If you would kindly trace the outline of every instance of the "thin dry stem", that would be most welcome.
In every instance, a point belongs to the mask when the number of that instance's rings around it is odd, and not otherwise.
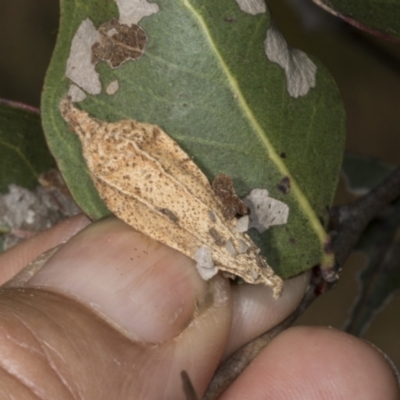
[[[333,242],[333,250],[336,258],[337,268],[341,267],[360,238],[366,227],[371,221],[375,217],[388,205],[400,196],[400,167],[394,170],[383,182],[364,196],[353,203],[335,209],[334,213],[339,220],[339,227]]]

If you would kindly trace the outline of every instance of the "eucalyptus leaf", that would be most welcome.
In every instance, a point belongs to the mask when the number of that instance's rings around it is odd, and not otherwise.
[[[46,144],[40,120],[39,111],[25,105],[7,101],[0,101],[0,192],[7,192],[9,184],[16,184],[31,190],[38,185],[38,176],[42,173],[54,167],[55,163]]]
[[[328,2],[325,0],[312,0],[318,5],[333,14],[357,27],[367,31],[377,36],[385,37],[388,40],[390,36],[400,38],[400,5],[399,1],[385,0],[331,0]],[[382,35],[377,31],[382,31]],[[367,29],[369,26],[371,29]]]
[[[346,183],[347,189],[357,195],[363,195],[367,193],[372,189],[378,185],[393,171],[394,167],[391,165],[387,164],[376,158],[359,154],[350,153],[346,153],[345,157],[344,157],[342,170]]]
[[[400,290],[400,242],[397,234],[400,224],[400,199],[393,204],[377,218],[370,223],[357,244],[354,250],[363,252],[368,260],[365,267],[361,272],[359,277],[360,287],[360,292],[349,314],[348,319],[345,324],[345,330],[357,336],[363,335],[376,315],[383,307],[396,291]],[[374,158],[360,155],[348,154],[345,158],[343,170],[349,185],[353,192],[360,194],[364,194],[383,181],[395,167],[381,162]]]
[[[108,122],[130,119],[158,125],[174,139],[189,154],[210,180],[222,172],[232,177],[237,194],[245,197],[253,188],[266,188],[272,197],[287,204],[290,209],[288,224],[271,228],[261,235],[251,229],[250,234],[277,273],[284,277],[292,276],[317,264],[332,265],[333,257],[324,251],[328,238],[324,228],[337,183],[344,146],[344,112],[338,91],[331,77],[319,63],[298,50],[289,48],[273,24],[268,10],[262,7],[246,8],[243,0],[221,0],[213,2],[202,0],[154,1],[130,1],[130,14],[126,13],[125,0],[108,1],[103,8],[94,0],[61,1],[61,23],[56,48],[47,75],[42,100],[43,122],[48,141],[69,188],[80,207],[92,218],[100,218],[108,213],[90,178],[77,137],[70,132],[59,111],[60,100],[69,93],[75,93],[79,106],[92,116]],[[146,33],[147,40],[143,53],[122,61],[118,59],[125,49],[118,45],[110,50],[106,42],[120,27],[113,19],[132,25],[136,33],[141,31],[136,24]],[[94,42],[96,55],[79,53],[71,70],[72,57],[85,48],[91,53]],[[83,46],[77,46],[82,37],[88,39]],[[88,60],[98,61],[94,71]],[[94,80],[82,79],[81,71]],[[102,36],[106,27],[114,26]]]

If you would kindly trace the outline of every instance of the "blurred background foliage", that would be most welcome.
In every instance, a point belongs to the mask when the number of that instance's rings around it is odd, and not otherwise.
[[[277,24],[291,46],[299,48],[319,58],[332,73],[341,91],[347,114],[347,150],[354,152],[371,155],[391,164],[398,165],[400,160],[400,114],[398,110],[400,103],[400,46],[380,41],[357,31],[311,5],[309,0],[267,0]],[[13,100],[38,107],[45,73],[56,40],[59,15],[58,0],[1,0],[0,7],[0,98]],[[344,267],[339,284],[330,292],[320,297],[299,320],[298,324],[327,325],[342,328],[348,312],[358,292],[357,275],[365,264],[365,255],[356,252],[349,259]],[[395,295],[385,308],[375,319],[364,337],[379,347],[400,367],[400,320],[399,316],[400,296]],[[338,189],[336,204],[342,204],[354,199],[354,195],[348,192],[342,179]]]

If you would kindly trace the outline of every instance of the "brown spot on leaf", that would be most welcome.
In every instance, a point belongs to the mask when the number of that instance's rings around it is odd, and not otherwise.
[[[210,210],[208,211],[208,215],[210,219],[210,221],[215,223],[216,221],[216,217],[214,213]]]
[[[173,223],[177,223],[179,222],[179,218],[170,210],[166,208],[162,208],[158,209],[161,213],[167,216]]]
[[[218,197],[221,202],[223,207],[222,211],[224,216],[227,220],[231,220],[237,216],[242,216],[248,214],[249,211],[248,208],[240,198],[236,194],[233,185],[232,179],[228,175],[222,174],[218,174],[215,178],[212,184],[212,187],[216,196]]]
[[[214,228],[210,228],[209,231],[210,236],[214,239],[216,245],[221,246],[225,245],[225,241],[219,232]]]
[[[289,193],[291,186],[290,178],[286,176],[282,178],[282,180],[278,183],[277,188],[279,192],[285,195]]]
[[[234,17],[230,16],[225,16],[224,19],[225,22],[232,23],[236,22],[236,19]]]
[[[147,37],[145,31],[137,25],[133,24],[129,27],[128,25],[121,24],[115,19],[113,19],[101,25],[99,29],[100,37],[100,42],[96,42],[92,47],[92,63],[94,64],[100,61],[107,61],[112,68],[116,68],[126,61],[133,59],[136,60],[142,56],[147,41]]]

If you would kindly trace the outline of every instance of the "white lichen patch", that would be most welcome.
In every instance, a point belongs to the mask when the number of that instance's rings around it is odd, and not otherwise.
[[[241,10],[249,14],[256,15],[256,14],[265,13],[266,11],[266,5],[264,0],[236,0],[236,2],[239,6]]]
[[[238,231],[242,233],[245,232],[247,232],[249,229],[250,223],[250,219],[249,215],[245,215],[237,220],[237,222],[236,226]]]
[[[113,80],[115,81],[110,82],[106,89],[106,93],[110,95],[114,95],[119,89],[119,81],[117,80]]]
[[[140,20],[144,17],[152,15],[159,12],[159,6],[154,3],[150,3],[146,0],[115,0],[119,10],[119,21],[121,24],[125,24],[129,26],[133,24],[138,24]]]
[[[210,275],[214,268],[211,263],[218,269],[240,277],[248,283],[263,284],[272,287],[274,296],[278,297],[282,289],[282,280],[276,276],[248,235],[237,230],[235,217],[226,217],[225,207],[215,194],[208,180],[187,154],[160,127],[131,120],[125,120],[114,123],[109,123],[92,118],[85,112],[78,109],[68,100],[64,99],[60,105],[61,114],[81,140],[84,157],[94,183],[100,195],[110,210],[118,217],[142,233],[179,251],[197,261],[199,270],[204,275]]]
[[[68,91],[68,95],[71,99],[71,101],[76,102],[80,102],[86,99],[87,96],[86,93],[77,86],[73,84],[71,84]]]
[[[212,257],[212,253],[211,250],[205,247],[201,247],[194,253],[194,259],[196,262],[196,267],[201,277],[205,280],[209,280],[218,273],[218,268],[214,264]]]
[[[240,253],[244,253],[246,252],[248,248],[247,244],[243,241],[239,240],[238,243],[239,244],[238,248],[238,252]]]
[[[253,228],[257,229],[259,233],[263,233],[267,229],[272,226],[286,224],[289,216],[289,208],[285,203],[270,197],[268,191],[265,189],[253,189],[250,193],[244,200],[245,204],[250,208],[250,220],[249,229]]]
[[[90,19],[85,19],[80,25],[73,38],[66,67],[66,76],[77,86],[90,94],[96,95],[101,93],[101,83],[99,78],[99,74],[95,71],[95,66],[92,62],[91,57],[93,45],[100,40],[100,36],[98,32]]]
[[[69,89],[68,96],[74,102],[79,102],[84,100],[88,94],[97,95],[101,93],[102,87],[99,75],[94,68],[98,61],[106,60],[112,68],[118,67],[125,61],[138,59],[142,55],[147,39],[146,33],[137,24],[143,17],[152,15],[159,11],[159,6],[146,0],[115,0],[119,10],[119,21],[113,20],[104,23],[98,31],[90,19],[83,20],[76,32],[72,40],[69,56],[67,62],[65,75],[72,83]],[[107,88],[107,94],[114,94],[118,89],[115,83]],[[110,29],[104,29],[111,24]]]
[[[268,59],[282,67],[285,72],[287,85],[287,90],[290,96],[297,98],[297,97],[306,95],[311,88],[315,87],[316,81],[316,75],[317,67],[309,58],[305,53],[300,50],[289,48],[284,38],[274,25],[272,25],[267,32],[266,38],[264,42],[265,52]]]
[[[61,220],[81,212],[69,194],[64,194],[60,189],[50,185],[46,187],[38,186],[33,190],[29,190],[13,184],[9,186],[9,191],[4,194],[0,194],[0,226],[7,226],[10,231],[3,236],[3,250],[6,250],[21,241],[31,236],[60,222]],[[49,171],[46,175],[52,172]]]
[[[235,257],[237,253],[235,248],[230,240],[228,240],[227,242],[226,240],[225,246],[228,252],[231,256]]]
[[[25,220],[26,223],[29,224],[33,224],[35,220],[35,212],[32,210],[28,210]]]

